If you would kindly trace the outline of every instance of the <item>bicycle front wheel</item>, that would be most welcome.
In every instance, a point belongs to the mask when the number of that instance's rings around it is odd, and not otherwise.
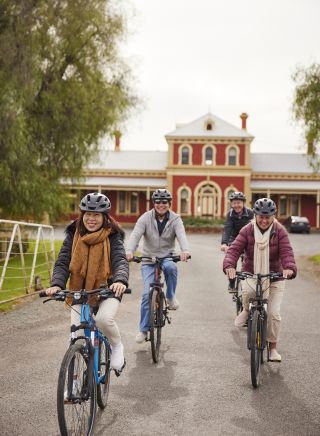
[[[237,280],[236,287],[237,292],[236,293],[236,312],[238,316],[242,311],[243,309],[242,302],[242,287],[241,282],[238,278]]]
[[[97,402],[100,409],[104,409],[106,407],[108,398],[110,381],[110,352],[106,345],[104,341],[100,339],[99,342],[99,351],[98,374],[101,381],[97,386]]]
[[[57,397],[57,408],[60,431],[62,436],[77,435],[92,435],[96,410],[96,398],[97,394],[95,381],[92,373],[92,382],[90,388],[88,382],[88,357],[85,352],[84,346],[79,343],[74,343],[67,351],[61,365],[58,382]]]
[[[152,356],[154,363],[157,363],[159,360],[160,349],[161,343],[161,332],[163,317],[163,311],[164,297],[161,291],[154,290],[151,295],[150,308],[150,337]]]
[[[263,334],[262,327],[262,321],[260,315],[260,313],[256,310],[253,315],[251,323],[250,341],[251,361],[251,379],[253,387],[258,387],[259,385],[260,367],[262,348]]]

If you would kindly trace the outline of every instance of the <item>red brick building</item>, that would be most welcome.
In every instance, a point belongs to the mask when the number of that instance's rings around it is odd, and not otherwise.
[[[249,207],[258,197],[269,196],[278,204],[278,218],[283,219],[289,215],[303,215],[308,217],[313,227],[320,228],[320,175],[312,173],[305,155],[289,153],[251,153],[251,144],[254,138],[246,129],[247,114],[241,114],[241,128],[236,127],[209,113],[190,123],[177,125],[175,130],[165,135],[169,151],[122,151],[117,137],[114,151],[106,151],[101,154],[99,161],[89,166],[84,172],[82,182],[72,186],[73,206],[76,212],[80,196],[87,192],[98,191],[106,193],[111,200],[113,214],[121,223],[134,223],[138,217],[150,207],[150,197],[156,188],[168,188],[173,194],[173,209],[183,216],[216,217],[224,216],[229,207],[228,198],[232,191],[244,191],[249,201]]]

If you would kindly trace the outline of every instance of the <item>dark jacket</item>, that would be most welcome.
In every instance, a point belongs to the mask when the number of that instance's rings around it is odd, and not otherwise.
[[[252,210],[248,208],[244,207],[242,215],[240,216],[236,213],[235,213],[233,209],[230,209],[227,215],[226,220],[224,224],[224,228],[221,243],[222,244],[230,245],[238,235],[242,227],[246,225],[252,220],[254,215]]]
[[[291,278],[296,277],[297,271],[293,251],[289,240],[287,231],[280,223],[274,222],[270,235],[269,252],[269,265],[270,271],[281,272],[285,269],[291,269],[294,273]],[[223,268],[224,272],[228,268],[236,268],[237,262],[241,254],[244,252],[244,259],[241,270],[253,273],[254,255],[254,246],[255,242],[254,235],[254,227],[251,222],[241,229],[239,234],[226,253],[223,264]]]
[[[71,253],[73,240],[76,229],[76,220],[66,227],[66,236],[54,266],[53,274],[51,282],[53,286],[58,286],[62,289],[65,289],[70,274],[69,270],[69,266],[71,259]],[[127,286],[128,286],[129,266],[126,256],[123,242],[124,234],[119,232],[113,232],[109,235],[111,258],[111,263],[112,277],[110,282],[121,282]]]

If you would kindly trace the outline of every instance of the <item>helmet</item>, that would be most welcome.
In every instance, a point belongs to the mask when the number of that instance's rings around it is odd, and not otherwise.
[[[168,200],[169,202],[172,200],[172,196],[170,192],[168,190],[164,189],[157,189],[152,195],[152,201],[159,200]]]
[[[277,209],[275,204],[274,201],[269,198],[259,198],[255,203],[253,209],[254,214],[258,215],[271,216],[276,214]]]
[[[79,206],[81,211],[85,212],[89,212],[91,211],[93,212],[108,213],[111,208],[111,203],[107,196],[103,194],[96,192],[92,193],[90,193],[83,197],[81,201]]]
[[[235,192],[231,193],[231,194],[229,198],[230,201],[235,200],[240,200],[244,202],[246,201],[246,197],[245,197],[244,193],[240,192]]]

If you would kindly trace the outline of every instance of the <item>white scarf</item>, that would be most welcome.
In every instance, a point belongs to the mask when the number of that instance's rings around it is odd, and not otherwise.
[[[254,274],[269,274],[269,248],[270,234],[273,227],[274,221],[266,231],[263,234],[257,225],[255,217],[253,221],[254,231],[254,237],[255,241],[254,248]],[[269,285],[269,280],[264,282],[263,288],[266,289]]]

